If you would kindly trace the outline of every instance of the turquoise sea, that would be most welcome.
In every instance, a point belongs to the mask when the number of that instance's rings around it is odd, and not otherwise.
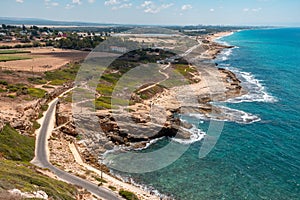
[[[188,200],[225,199],[231,200],[250,199],[256,200],[261,199],[284,200],[300,199],[300,60],[300,28],[284,28],[279,29],[249,30],[237,32],[230,36],[218,40],[237,47],[233,49],[226,50],[215,60],[220,66],[234,71],[242,81],[249,94],[239,98],[229,100],[226,106],[232,109],[243,111],[243,115],[256,116],[255,120],[251,123],[225,122],[223,131],[215,147],[205,158],[199,159],[199,150],[203,141],[193,143],[187,152],[179,159],[171,165],[158,171],[144,174],[126,174],[136,182],[158,190],[162,194],[170,195],[176,199]],[[168,143],[168,139],[163,139],[150,146],[146,151],[150,151],[161,148]],[[200,130],[205,131],[210,123],[204,120],[199,126]],[[192,123],[195,117],[185,117]]]

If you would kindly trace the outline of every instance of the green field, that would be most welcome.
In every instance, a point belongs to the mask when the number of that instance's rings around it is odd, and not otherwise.
[[[0,50],[0,54],[16,54],[27,53],[31,53],[31,51],[16,50]]]
[[[10,55],[4,54],[0,54],[0,62],[5,62],[9,61],[22,60],[31,59],[33,58],[28,56]]]

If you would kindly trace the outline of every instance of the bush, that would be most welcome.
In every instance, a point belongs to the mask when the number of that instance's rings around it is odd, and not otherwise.
[[[40,128],[41,126],[37,121],[33,121],[33,129],[35,130]]]
[[[11,94],[10,94],[6,97],[12,98],[12,99],[16,98],[16,96]]]
[[[101,183],[106,183],[108,182],[104,179],[99,178],[101,177],[93,176],[95,179],[96,180]]]
[[[120,197],[121,196],[127,200],[139,200],[137,196],[133,193],[129,191],[124,190],[120,190],[119,193]]]
[[[47,111],[49,106],[46,104],[47,105],[42,105],[41,108],[42,111]]]
[[[28,94],[33,97],[36,98],[42,98],[46,95],[46,91],[42,89],[36,88],[28,88]]]
[[[34,84],[45,84],[48,82],[46,80],[41,77],[32,77],[27,79],[29,80],[28,81]]]
[[[1,80],[0,81],[0,85],[8,85],[7,81]]]
[[[113,191],[116,191],[116,187],[109,185],[109,187],[107,187]]]

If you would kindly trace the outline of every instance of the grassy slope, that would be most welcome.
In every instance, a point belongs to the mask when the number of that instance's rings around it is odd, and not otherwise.
[[[13,160],[18,161],[28,161],[32,160],[34,156],[35,140],[34,138],[23,136],[21,135],[16,131],[12,128],[10,126],[6,125],[0,133],[0,151],[5,159]]]
[[[54,199],[74,199],[76,192],[76,188],[70,185],[60,181],[55,180],[43,175],[36,171],[36,167],[30,164],[29,162],[34,156],[35,139],[30,137],[20,135],[20,134],[8,125],[6,125],[0,133],[0,190],[2,189],[7,190],[17,188],[24,192],[30,192],[39,190],[43,190],[50,196]]]

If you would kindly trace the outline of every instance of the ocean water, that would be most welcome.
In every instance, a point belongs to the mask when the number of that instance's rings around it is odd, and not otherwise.
[[[236,48],[224,51],[215,61],[222,67],[227,68],[235,72],[242,81],[243,86],[250,92],[239,98],[228,100],[225,106],[230,110],[243,111],[234,113],[235,115],[244,114],[244,119],[248,116],[256,116],[251,120],[225,122],[222,133],[214,149],[204,158],[199,159],[199,150],[204,140],[193,143],[185,154],[171,165],[158,171],[142,174],[125,174],[136,182],[157,189],[160,193],[172,196],[176,199],[189,200],[226,199],[230,200],[249,199],[255,200],[260,199],[285,200],[300,199],[300,29],[294,28],[287,28],[283,29],[253,30],[242,31],[218,40],[236,46]],[[159,149],[165,146],[170,140],[164,139],[151,145],[145,152]],[[199,124],[198,129],[205,132],[211,122],[200,118],[203,122]],[[192,123],[198,120],[196,116],[183,116],[182,118]]]

